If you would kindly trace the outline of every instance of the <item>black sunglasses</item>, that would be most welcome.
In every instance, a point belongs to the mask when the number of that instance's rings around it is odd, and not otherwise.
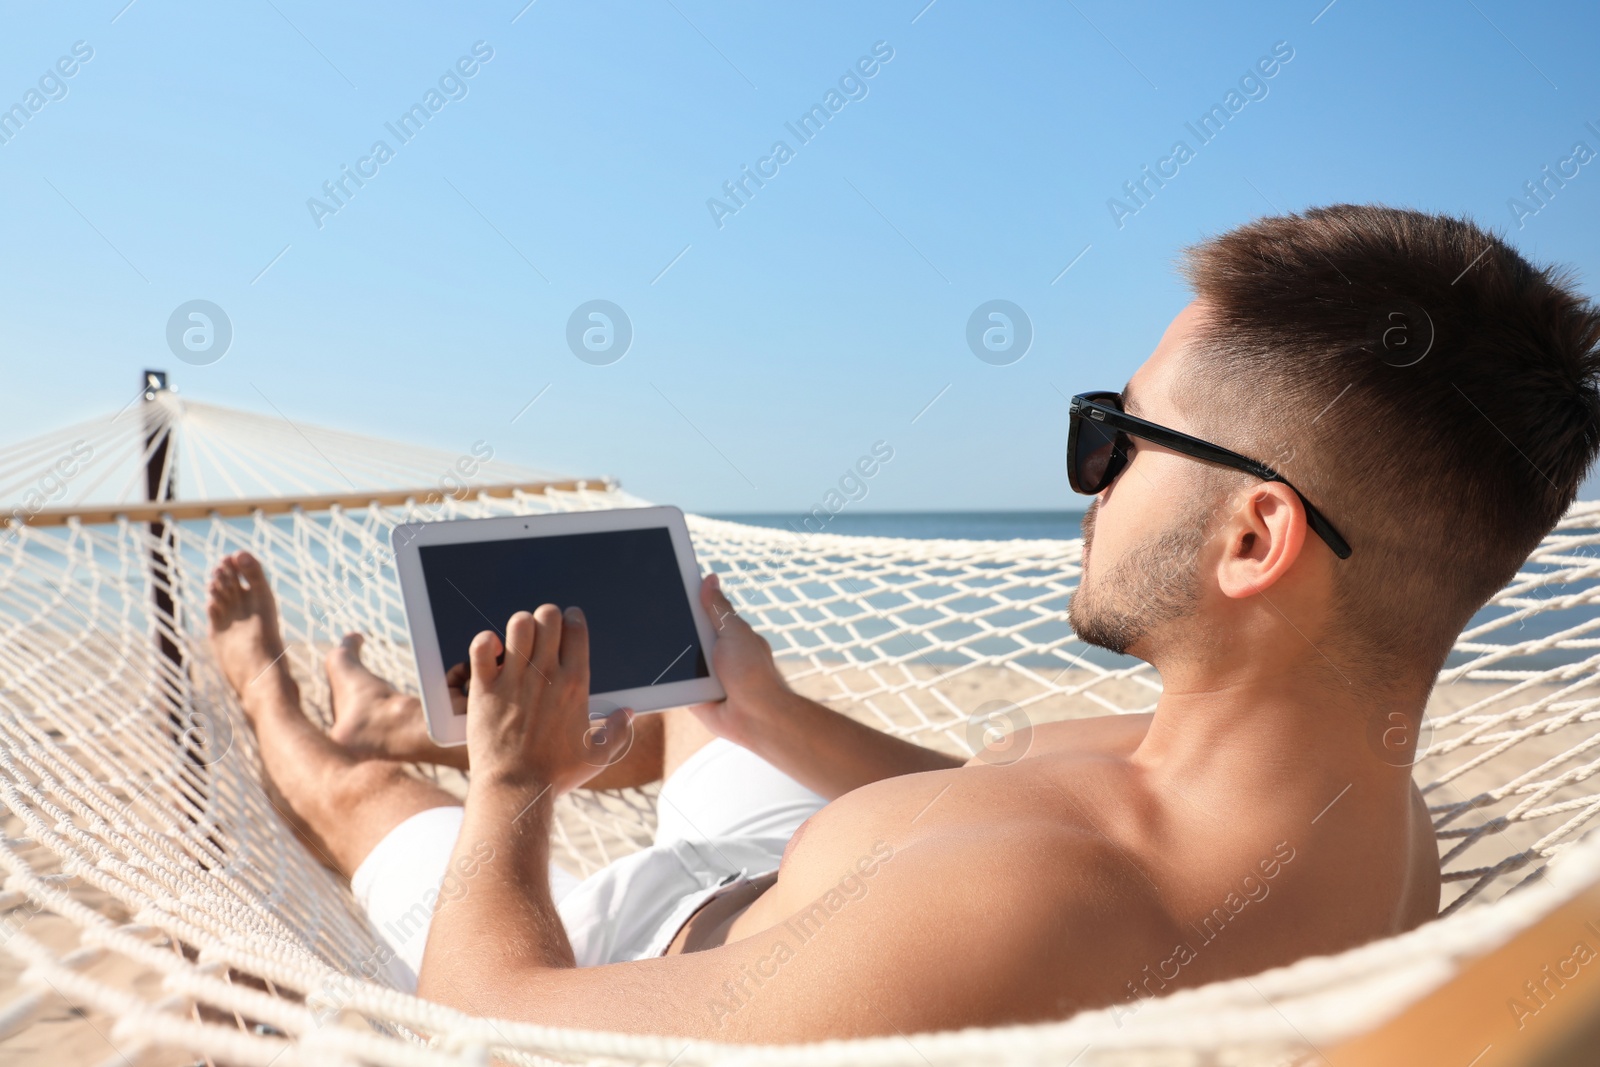
[[[1269,467],[1232,451],[1172,429],[1132,416],[1122,410],[1122,394],[1110,391],[1080,393],[1071,400],[1067,455],[1068,476],[1073,491],[1086,495],[1097,495],[1113,482],[1128,465],[1127,437],[1138,437],[1201,460],[1244,472],[1263,480],[1281,483],[1293,491],[1304,505],[1309,526],[1341,560],[1349,558],[1352,550],[1347,542],[1297,488]]]

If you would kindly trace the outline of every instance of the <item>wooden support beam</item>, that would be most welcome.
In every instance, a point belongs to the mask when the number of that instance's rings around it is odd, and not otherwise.
[[[1456,977],[1376,1029],[1304,1062],[1335,1067],[1413,1067],[1420,1064],[1444,1064],[1457,1067],[1588,1067],[1600,1061],[1600,885],[1598,881],[1497,949],[1466,964]]]
[[[89,505],[41,510],[29,516],[23,524],[37,527],[65,525],[73,519],[86,524],[114,523],[124,518],[131,522],[180,521],[218,517],[244,517],[256,514],[286,514],[296,510],[315,511],[338,507],[351,510],[375,506],[398,506],[413,500],[426,504],[441,502],[449,494],[436,487],[283,497],[268,497],[146,503]],[[459,499],[475,499],[479,497],[508,498],[517,493],[542,494],[550,490],[565,491],[614,489],[617,483],[607,479],[580,479],[575,480],[493,484],[468,488]]]

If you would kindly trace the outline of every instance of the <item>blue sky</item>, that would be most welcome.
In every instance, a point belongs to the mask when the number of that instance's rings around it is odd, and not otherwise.
[[[499,457],[583,475],[612,474],[641,496],[704,511],[804,510],[880,440],[892,450],[857,509],[1076,508],[1062,472],[1066,394],[1124,382],[1187,298],[1171,267],[1181,246],[1264,213],[1338,201],[1372,201],[1477,215],[1538,260],[1572,264],[1591,295],[1600,289],[1600,162],[1588,164],[1534,216],[1517,220],[1507,202],[1581,140],[1600,151],[1600,12],[1591,4],[1520,5],[1504,0],[1379,5],[1366,0],[1278,4],[932,3],[737,5],[691,0],[349,5],[253,0],[225,5],[117,1],[7,7],[0,39],[0,107],[22,101],[80,40],[94,51],[0,149],[0,193],[6,206],[0,329],[9,386],[0,393],[0,442],[121,407],[145,366],[167,368],[186,395],[460,452],[488,440]],[[1106,202],[1157,160],[1275,46],[1293,51],[1219,134],[1119,228]],[[166,346],[168,316],[193,298],[221,306],[234,329],[228,354],[206,367],[181,364]],[[1021,307],[1034,334],[1026,356],[1003,366],[979,359],[966,342],[969,316],[991,299]],[[634,334],[624,357],[603,365],[579,359],[567,345],[568,317],[592,299],[623,308]],[[746,167],[777,170],[735,213],[716,218],[706,204]],[[343,167],[377,169],[333,214],[307,208]],[[447,75],[439,110],[405,143],[387,128]],[[805,144],[787,128],[853,71],[826,126]],[[781,139],[793,158],[763,164]],[[370,160],[379,139],[393,158]]]

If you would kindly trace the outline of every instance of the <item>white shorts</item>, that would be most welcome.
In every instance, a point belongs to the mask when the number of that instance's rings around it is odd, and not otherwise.
[[[551,863],[551,889],[579,967],[662,955],[687,919],[710,898],[776,869],[791,836],[826,800],[749,751],[718,737],[696,752],[664,783],[659,795],[657,829],[653,846],[619,859],[584,880]],[[352,875],[352,892],[394,955],[384,968],[396,986],[413,991],[435,903],[468,891],[480,865],[494,863],[492,856],[458,858],[456,870],[447,869],[463,820],[463,808],[453,805],[425,810],[395,827],[378,844]]]

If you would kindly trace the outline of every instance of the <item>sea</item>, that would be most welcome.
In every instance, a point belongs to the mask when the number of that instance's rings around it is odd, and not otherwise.
[[[1083,510],[993,511],[852,512],[847,510],[835,514],[825,530],[831,534],[926,539],[1008,540],[1013,539],[1070,539],[1082,537]],[[1542,612],[1485,635],[1485,641],[1498,644],[1552,636],[1593,618],[1594,607],[1586,605]],[[1496,665],[1519,670],[1544,669],[1579,661],[1594,653],[1594,648],[1581,646],[1574,648],[1544,648]],[[746,524],[805,532],[805,513],[737,513],[712,516]],[[1105,666],[1122,666],[1132,661],[1072,642],[1069,651]],[[1469,623],[1469,628],[1508,614],[1506,607],[1488,607],[1479,611]],[[1540,595],[1569,595],[1598,583],[1591,581],[1541,591]],[[1477,656],[1458,652],[1451,654],[1446,666],[1457,666]],[[1582,636],[1592,641],[1600,634],[1588,633]],[[1571,554],[1591,554],[1580,548]]]
[[[1084,512],[1080,510],[996,511],[853,512],[846,510],[834,515],[824,531],[830,534],[922,539],[1008,540],[1013,539],[1073,539],[1081,536]],[[805,513],[738,513],[709,516],[745,524],[806,533]]]

